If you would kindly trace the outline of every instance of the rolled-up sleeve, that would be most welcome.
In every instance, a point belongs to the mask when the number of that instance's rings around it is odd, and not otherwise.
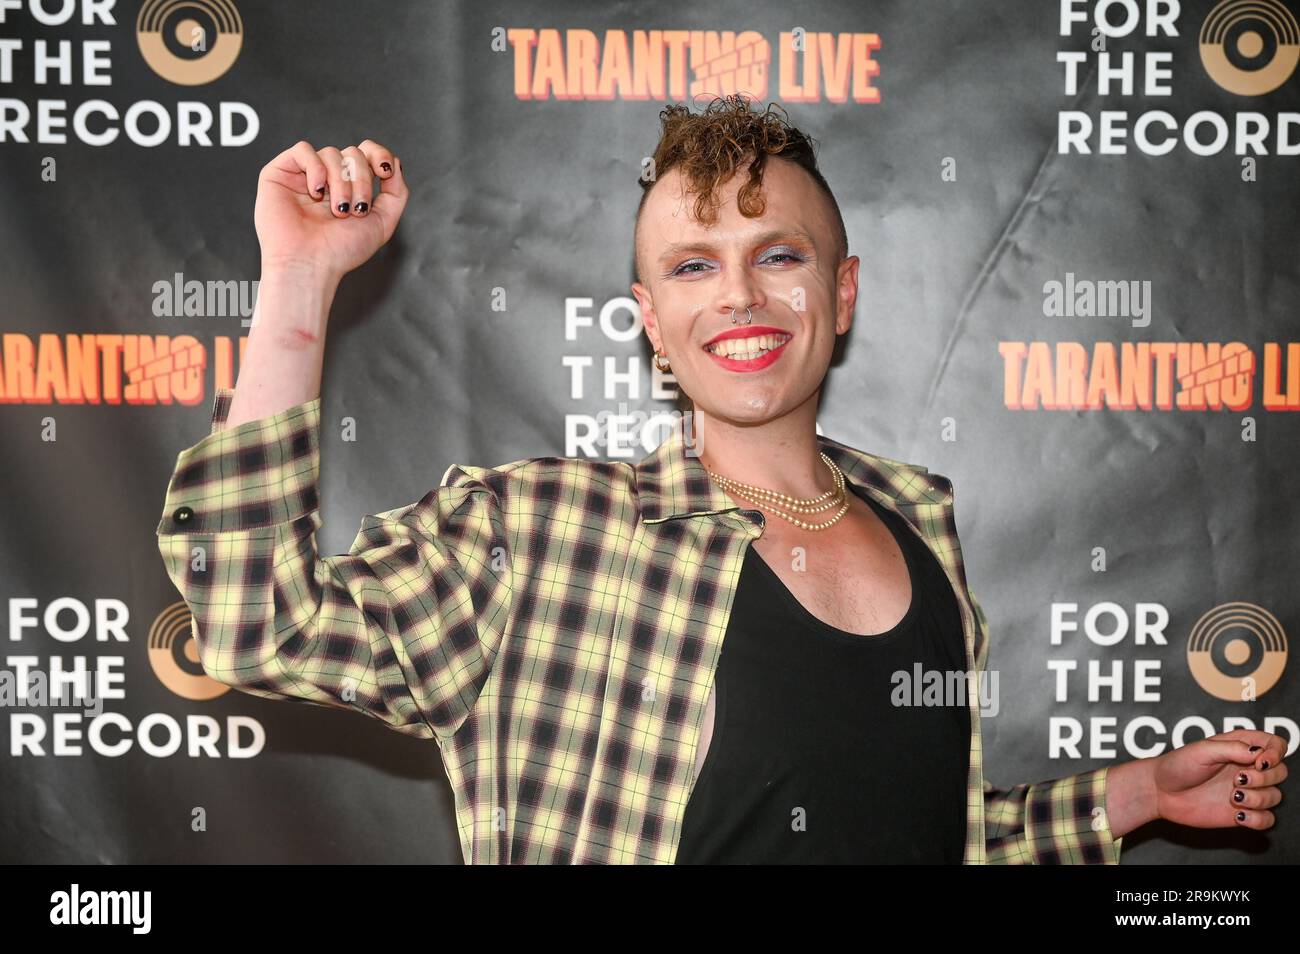
[[[1105,809],[1107,767],[1049,781],[1021,784],[1007,790],[996,789],[986,779],[984,785],[984,807],[987,862],[991,864],[1119,864],[1123,838],[1112,836]]]

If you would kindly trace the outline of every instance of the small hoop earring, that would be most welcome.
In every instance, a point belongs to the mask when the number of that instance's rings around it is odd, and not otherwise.
[[[748,324],[752,323],[752,310],[747,306],[747,321],[743,324]],[[733,305],[731,312],[731,320],[733,324],[739,324],[736,320],[736,310]]]
[[[653,360],[656,368],[662,372],[667,372],[671,370],[670,365],[666,360],[666,356],[661,354],[660,352],[655,352]],[[661,365],[660,360],[661,357],[665,357],[665,363]]]

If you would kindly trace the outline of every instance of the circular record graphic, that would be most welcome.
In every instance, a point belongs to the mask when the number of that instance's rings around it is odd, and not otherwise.
[[[140,9],[136,26],[138,46],[145,61],[159,76],[178,85],[197,86],[211,82],[228,71],[240,54],[243,38],[243,25],[238,11],[230,0],[145,0]]]

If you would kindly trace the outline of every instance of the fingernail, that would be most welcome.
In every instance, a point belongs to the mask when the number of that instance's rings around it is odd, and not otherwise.
[[[1249,747],[1249,752],[1255,752],[1260,750],[1262,746],[1256,745]]]
[[[1267,770],[1270,764],[1268,760],[1264,760],[1261,764],[1261,770]]]
[[[315,190],[317,194],[323,195],[327,189],[322,185]]]
[[[1246,773],[1242,772],[1237,777],[1236,784],[1243,786],[1247,784],[1248,780]]]
[[[349,209],[349,204],[346,202],[340,202],[337,208],[340,213],[347,213]]]
[[[1233,797],[1234,801],[1240,802],[1244,800],[1244,793],[1240,790],[1234,790]]]
[[[364,214],[368,208],[368,204],[363,201],[355,203],[354,211],[358,214]]]
[[[387,173],[392,171],[392,167],[390,163],[386,161],[381,163],[381,169]]]
[[[1239,822],[1244,822],[1246,818],[1245,811],[1238,811],[1236,814],[1236,820]]]

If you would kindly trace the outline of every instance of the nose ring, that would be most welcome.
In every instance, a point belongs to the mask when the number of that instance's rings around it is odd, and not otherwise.
[[[752,321],[752,310],[747,306],[747,321],[743,324],[750,324]],[[731,312],[731,320],[733,324],[739,324],[736,320],[736,310],[733,305]]]

